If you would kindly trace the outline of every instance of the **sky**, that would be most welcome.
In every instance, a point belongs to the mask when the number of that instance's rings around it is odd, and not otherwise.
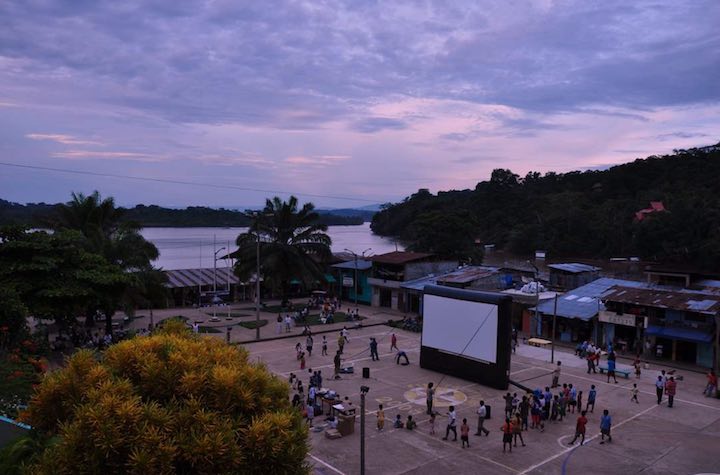
[[[18,202],[66,202],[73,191],[87,193],[97,190],[124,206],[142,203],[169,206],[256,206],[269,196],[294,194],[321,207],[356,207],[399,200],[423,187],[433,191],[472,188],[498,167],[518,173],[596,169],[678,149],[720,142],[720,2],[716,0],[616,1],[491,0],[483,1],[405,1],[75,0],[2,0],[0,12],[0,198]]]

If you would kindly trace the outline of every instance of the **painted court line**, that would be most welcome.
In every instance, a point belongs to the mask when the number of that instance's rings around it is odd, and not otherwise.
[[[523,475],[528,473],[560,457],[577,448],[576,446],[572,446],[566,448],[560,452],[540,462],[531,466],[519,473],[519,475]],[[654,405],[616,424],[613,424],[612,429],[615,430],[619,427],[641,416],[658,407],[658,405]],[[602,434],[598,433],[593,436],[585,439],[585,444],[599,437]]]
[[[315,456],[311,454],[310,453],[310,457],[317,462],[328,468],[339,475],[346,475],[346,474],[335,467]]]

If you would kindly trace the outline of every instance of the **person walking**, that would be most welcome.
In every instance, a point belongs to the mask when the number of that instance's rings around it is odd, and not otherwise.
[[[581,447],[584,443],[586,430],[586,425],[588,421],[586,417],[586,411],[582,411],[580,415],[577,419],[576,425],[575,436],[569,445],[574,445],[575,441],[580,437],[581,439],[580,443]]]
[[[615,383],[617,384],[618,382],[616,378],[615,372],[616,366],[616,362],[614,358],[610,359],[610,357],[607,362],[608,372],[607,380],[608,384],[610,381],[610,377],[612,377],[613,378]]]
[[[710,370],[707,375],[707,384],[705,389],[703,393],[706,397],[715,397],[717,389],[718,381],[717,375],[715,374],[714,370]]]
[[[655,381],[657,400],[657,405],[661,404],[664,390],[665,388],[665,382],[662,375],[658,375],[657,380]]]
[[[276,334],[280,334],[282,333],[283,325],[283,319],[281,315],[282,314],[278,314],[276,321]]]
[[[561,361],[558,361],[556,367],[553,372],[551,389],[552,388],[554,388],[558,387],[558,384],[561,371]]]
[[[371,336],[369,346],[372,360],[375,361],[379,360],[378,347],[377,340]]]
[[[633,401],[639,404],[638,396],[639,392],[639,390],[637,387],[637,383],[633,383],[633,387],[631,390],[632,396],[630,401],[633,402]]]
[[[284,320],[285,324],[285,332],[288,333],[291,331],[291,318],[288,313],[288,315],[286,315]]]
[[[639,379],[641,375],[641,363],[639,357],[636,357],[636,358],[633,364],[635,371],[636,379]]]
[[[478,427],[475,435],[480,436],[484,433],[487,436],[489,436],[489,430],[484,427],[484,423],[487,416],[487,409],[483,400],[481,400],[480,405],[477,411],[478,417]]]
[[[306,363],[305,354],[304,352],[301,352],[300,357],[300,370],[304,370],[305,368]]]
[[[340,379],[340,375],[341,357],[341,352],[337,351],[333,361],[334,361],[334,379]]]
[[[453,431],[454,437],[453,441],[457,441],[456,415],[455,408],[454,406],[450,406],[447,413],[448,419],[448,423],[446,429],[446,436],[441,440],[448,440],[449,433]]]
[[[435,391],[433,382],[429,382],[427,386],[426,395],[427,414],[432,416],[433,412],[433,402]]]
[[[385,416],[382,403],[378,406],[377,415],[377,429],[378,431],[382,431],[384,427],[385,417]]]
[[[399,350],[397,346],[397,338],[395,333],[392,333],[391,336],[391,343],[390,352],[392,352],[394,350]]]
[[[345,339],[341,331],[339,336],[337,340],[338,346],[338,350],[340,354],[342,354],[344,349]]]
[[[504,423],[500,428],[502,433],[503,439],[503,454],[506,450],[505,446],[507,445],[509,449],[509,452],[512,452],[512,440],[513,442],[512,426],[509,418],[506,418]]]
[[[323,335],[322,346],[321,356],[326,356],[328,355],[327,348],[327,339],[325,335]]]
[[[607,408],[603,412],[603,416],[601,416],[600,424],[601,434],[601,440],[600,444],[604,444],[606,435],[608,439],[608,442],[612,442],[611,429],[612,423],[612,419]]]
[[[465,447],[469,448],[470,447],[469,440],[469,432],[470,428],[465,417],[462,422],[462,423],[460,427],[461,437],[462,448],[466,448]]]
[[[674,398],[676,393],[676,386],[677,384],[672,375],[665,384],[665,393],[668,398],[668,407],[671,408],[673,407]]]
[[[595,387],[595,385],[591,385],[591,388],[588,394],[588,400],[587,404],[586,411],[594,412],[594,408],[597,395],[597,391]]]
[[[520,440],[523,447],[525,447],[524,440],[522,434],[522,421],[519,413],[516,413],[511,421],[512,430],[514,441],[514,446],[517,447],[517,443],[518,437]]]
[[[587,364],[587,374],[590,374],[591,372],[595,373],[597,372],[595,366],[594,362],[595,358],[595,354],[594,351],[588,351],[587,358],[586,356]]]

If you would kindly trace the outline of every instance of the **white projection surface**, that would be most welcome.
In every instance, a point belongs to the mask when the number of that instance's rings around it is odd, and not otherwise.
[[[425,294],[423,304],[423,318],[422,345],[451,353],[492,363],[497,363],[497,346],[498,306],[491,304],[450,298]]]

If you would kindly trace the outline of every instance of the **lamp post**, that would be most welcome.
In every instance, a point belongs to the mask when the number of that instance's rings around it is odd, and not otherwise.
[[[256,236],[257,240],[256,251],[256,336],[256,340],[260,340],[260,239],[259,218],[262,216],[274,216],[274,213],[262,213],[258,211],[249,212],[249,215],[255,217]]]
[[[354,257],[354,299],[355,309],[357,313],[358,307],[358,283],[357,285],[358,279],[358,254],[346,248],[345,247],[344,251],[351,253]],[[361,255],[364,261],[366,251],[367,253],[373,249],[369,248],[362,251]]]
[[[224,246],[214,251],[214,256],[213,265],[214,263],[213,272],[213,296],[212,300],[213,308],[213,318],[216,318],[216,304],[215,299],[217,296],[217,271],[216,273],[217,267],[216,265],[217,261],[217,255],[220,251],[227,249]],[[215,237],[214,239],[214,248],[215,246]]]
[[[539,313],[539,270],[535,264],[529,261],[525,261],[528,263],[534,268],[535,272],[536,305],[535,306],[535,328],[531,329],[535,336],[542,336],[538,334],[537,328],[540,324]]]
[[[361,389],[360,399],[361,397],[361,403],[360,440],[360,474],[365,475],[365,397],[370,388],[366,386],[361,386],[360,391]]]

